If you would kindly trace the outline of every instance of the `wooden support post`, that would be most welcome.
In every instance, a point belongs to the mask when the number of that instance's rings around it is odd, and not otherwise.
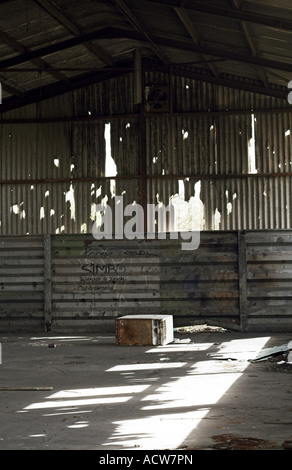
[[[52,294],[51,289],[52,285],[51,274],[51,235],[45,233],[44,238],[44,322],[45,332],[49,332],[51,330],[52,318]]]
[[[248,331],[248,319],[247,296],[247,269],[246,246],[246,235],[245,231],[238,231],[238,259],[239,281],[239,304],[240,322],[240,326],[242,331]]]
[[[145,135],[146,131],[145,126],[145,118],[141,114],[140,121],[140,164],[141,186],[141,203],[143,208],[144,214],[144,232],[146,233],[148,229],[147,224],[147,198],[148,200],[147,193],[147,162],[146,143],[146,139]]]

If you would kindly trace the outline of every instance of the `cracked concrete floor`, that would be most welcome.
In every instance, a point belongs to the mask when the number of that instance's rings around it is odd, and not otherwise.
[[[278,346],[290,342],[290,334],[252,334],[221,331],[201,331],[195,332],[175,333],[175,342],[164,346],[117,346],[113,334],[93,335],[1,335],[0,340],[2,347],[2,363],[0,367],[0,395],[1,399],[0,450],[111,450],[224,449],[282,449],[282,443],[292,435],[292,393],[291,382],[292,364],[278,364],[275,359],[252,363],[248,360],[263,348]],[[217,353],[223,354],[221,358],[216,357]]]

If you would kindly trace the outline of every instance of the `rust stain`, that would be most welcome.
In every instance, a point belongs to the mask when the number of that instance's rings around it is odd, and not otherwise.
[[[152,327],[152,323],[148,320],[131,320],[117,319],[116,326],[116,343],[120,345],[130,345],[134,346],[141,345],[149,345],[153,344]]]
[[[274,442],[269,441],[262,439],[247,437],[238,437],[227,434],[217,435],[211,437],[216,442],[212,446],[213,449],[220,450],[260,450],[275,449],[276,446]]]

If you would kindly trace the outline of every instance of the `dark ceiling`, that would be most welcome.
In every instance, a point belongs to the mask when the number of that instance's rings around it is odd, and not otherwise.
[[[140,53],[142,68],[146,70],[159,70],[197,79],[286,99],[288,82],[292,79],[292,0],[180,0],[0,0],[0,81],[2,85],[2,112],[98,82],[133,70],[135,50]]]

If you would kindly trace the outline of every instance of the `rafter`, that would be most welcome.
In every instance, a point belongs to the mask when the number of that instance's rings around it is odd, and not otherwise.
[[[6,81],[5,77],[0,76],[0,80],[2,87],[3,90],[12,95],[14,95],[18,97],[19,98],[23,98],[25,95],[25,93],[18,88],[13,85],[12,85]]]
[[[80,28],[67,17],[64,14],[52,1],[46,0],[35,0],[35,2],[39,4],[42,8],[52,16],[69,31],[76,36],[81,36],[82,32]],[[85,43],[86,48],[105,63],[108,65],[112,66],[114,65],[114,61],[110,54],[107,53],[102,47],[95,44],[89,41],[90,42]]]
[[[26,62],[32,61],[37,58],[44,57],[48,55],[62,51],[79,45],[95,39],[109,37],[111,33],[109,28],[104,28],[106,29],[91,32],[80,36],[65,40],[59,42],[48,46],[41,47],[32,51],[30,50],[22,53],[17,56],[2,60],[1,65],[2,68],[8,67],[12,67]]]
[[[190,71],[183,70],[178,67],[173,69],[173,74],[176,75],[197,80],[211,83],[237,89],[248,91],[259,94],[263,94],[269,96],[280,98],[287,101],[287,93],[286,89],[282,91],[278,89],[268,88],[258,85],[244,81],[240,81],[240,77],[235,77],[231,78],[222,76],[217,78],[211,75]]]
[[[195,44],[185,40],[181,40],[176,38],[164,37],[152,35],[153,40],[159,45],[185,51],[191,51],[220,58],[249,64],[261,67],[265,67],[279,70],[283,70],[288,72],[292,72],[292,63],[285,62],[281,62],[277,60],[266,59],[261,57],[255,57],[249,54],[244,54],[237,51],[216,45],[212,46],[208,46],[204,44]],[[143,40],[143,36],[137,32],[114,28],[110,28],[108,34],[112,37],[121,37],[134,39],[142,41]]]
[[[156,55],[164,64],[168,65],[170,62],[168,58],[160,48],[150,36],[143,25],[139,19],[135,14],[129,7],[124,0],[114,0],[115,5],[117,6],[124,15],[130,22],[143,36],[149,43],[152,49]]]
[[[24,54],[28,54],[31,52],[30,49],[24,46],[18,41],[14,39],[11,35],[9,35],[5,32],[0,30],[0,42],[4,43],[16,51]],[[70,83],[66,76],[59,72],[55,70],[49,64],[39,57],[35,58],[31,61],[41,69],[41,70],[46,71],[53,76],[58,80],[65,81],[63,82]]]
[[[292,63],[283,62],[259,57],[255,57],[249,54],[243,54],[236,51],[216,46],[199,45],[182,40],[162,37],[152,35],[153,40],[159,45],[185,51],[191,51],[238,62],[251,64],[257,66],[292,72]],[[47,46],[0,61],[0,68],[5,68],[15,66],[33,60],[34,58],[41,57],[67,49],[97,38],[127,38],[141,41],[145,41],[144,35],[136,31],[132,31],[116,28],[105,28],[105,29],[92,32]]]
[[[14,109],[57,96],[78,89],[121,75],[125,72],[118,71],[113,72],[109,66],[107,70],[100,74],[96,73],[85,74],[72,78],[69,84],[65,84],[64,82],[60,81],[56,83],[44,86],[40,88],[27,91],[24,97],[17,98],[15,97],[8,98],[4,100],[0,107],[0,114],[12,109]]]
[[[251,25],[245,21],[240,20],[240,22],[243,32],[251,50],[251,53],[256,57],[258,56],[257,47],[253,38],[252,32],[251,29]],[[257,71],[260,79],[261,79],[265,87],[267,88],[269,87],[269,83],[267,75],[264,68],[258,67]],[[241,0],[232,0],[235,9],[240,10],[241,8]]]
[[[0,114],[12,109],[18,108],[32,103],[41,101],[50,98],[78,89],[112,78],[119,76],[132,68],[132,63],[128,63],[128,68],[126,63],[123,72],[119,68],[114,72],[111,67],[105,67],[101,73],[91,73],[76,77],[71,80],[69,85],[60,81],[54,84],[44,86],[36,90],[32,90],[27,92],[24,97],[16,98],[6,98],[0,107]],[[218,78],[208,73],[193,72],[185,69],[179,66],[167,66],[163,64],[158,65],[154,65],[155,70],[160,70],[164,72],[183,77],[216,84],[220,85],[276,97],[287,101],[287,92],[283,86],[283,90],[271,88],[267,89],[254,83],[249,83],[237,77],[227,77],[222,75]],[[150,63],[148,67],[150,70]]]
[[[169,7],[182,7],[187,10],[199,12],[214,16],[224,17],[224,19],[245,21],[251,23],[259,24],[281,30],[285,30],[292,31],[292,20],[279,17],[262,14],[245,10],[237,10],[230,8],[223,7],[214,3],[211,4],[205,1],[181,0],[149,0],[150,2]]]
[[[197,30],[191,21],[187,13],[184,9],[180,8],[174,8],[175,11],[178,16],[184,25],[185,27],[192,39],[195,44],[200,44],[200,40],[198,31]],[[202,54],[202,58],[207,61],[206,63],[214,75],[215,77],[219,77],[220,74],[216,65],[210,62],[208,64],[208,57]]]

